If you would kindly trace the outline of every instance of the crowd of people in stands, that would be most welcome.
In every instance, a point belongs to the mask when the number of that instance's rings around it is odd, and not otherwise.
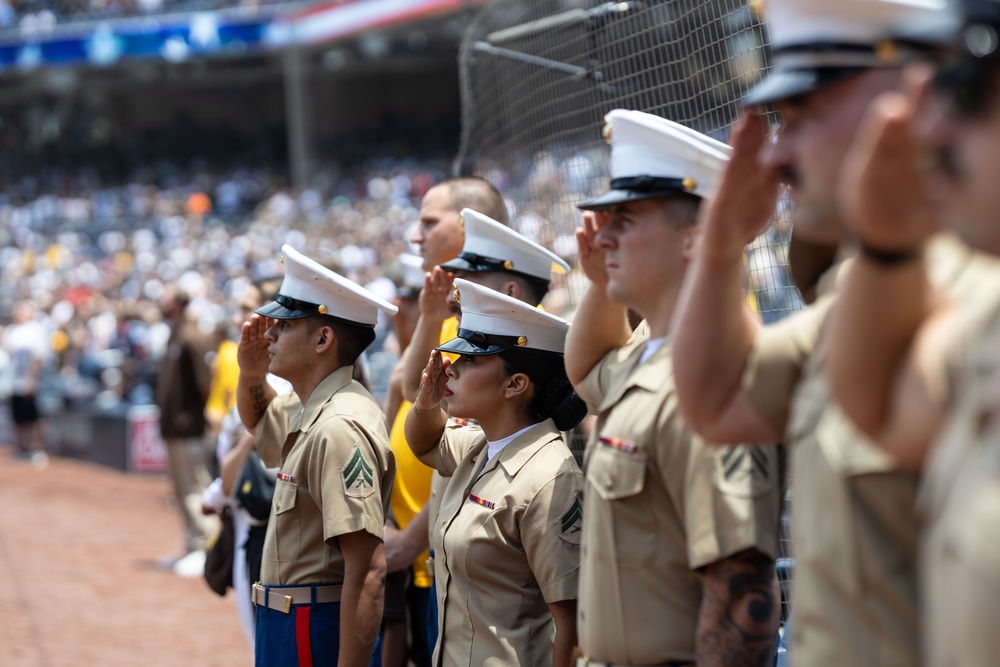
[[[312,249],[313,254],[361,284],[391,298],[403,272],[396,257],[411,250],[408,240],[424,192],[447,175],[447,160],[410,160],[375,160],[353,170],[321,169],[309,188],[290,188],[280,174],[264,169],[242,168],[226,171],[197,168],[183,180],[171,169],[169,179],[141,180],[156,174],[151,170],[113,186],[83,180],[48,191],[29,178],[5,188],[0,200],[0,323],[8,321],[18,301],[32,301],[36,306],[36,316],[52,340],[53,360],[46,375],[48,391],[67,398],[148,402],[152,376],[162,353],[167,331],[155,302],[167,285],[177,283],[192,299],[190,307],[203,329],[221,338],[235,334],[227,330],[235,303],[251,281],[280,273],[279,256],[282,243]],[[550,181],[563,178],[558,169],[544,161],[523,187],[533,188],[540,201],[552,200],[546,216],[531,211],[516,218],[519,229],[566,256],[572,256],[573,210],[560,202]],[[570,307],[570,279],[552,296],[554,310]],[[378,388],[380,365],[376,357],[373,380]]]

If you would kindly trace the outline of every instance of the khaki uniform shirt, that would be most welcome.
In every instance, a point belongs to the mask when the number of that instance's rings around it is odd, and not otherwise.
[[[975,305],[958,327],[961,336],[958,358],[948,367],[954,397],[947,420],[926,464],[919,505],[923,526],[921,538],[921,580],[923,595],[923,629],[928,667],[992,667],[1000,658],[1000,448],[1000,287],[994,279],[992,296]]]
[[[344,559],[337,547],[337,536],[363,530],[381,539],[395,472],[394,459],[389,446],[383,413],[371,395],[357,382],[352,380],[352,366],[337,369],[320,383],[304,407],[295,394],[274,398],[256,427],[255,438],[261,458],[268,467],[280,466],[263,551],[261,582],[268,585],[342,583],[344,575]]]
[[[636,366],[647,340],[636,334],[629,343],[604,357],[576,390],[598,420],[585,454],[586,499],[578,608],[578,628],[581,651],[593,661],[637,665],[654,665],[671,661],[694,662],[697,623],[702,599],[702,585],[698,569],[749,548],[773,557],[776,551],[780,509],[779,474],[776,447],[716,446],[701,441],[681,420],[674,388],[669,344],[664,344],[648,361]]]
[[[743,379],[743,390],[756,410],[777,432],[784,433],[791,457],[792,510],[791,547],[795,563],[792,585],[792,623],[791,656],[797,666],[857,665],[867,667],[911,667],[919,663],[919,645],[916,584],[917,524],[914,510],[918,476],[898,468],[897,462],[862,435],[833,402],[824,369],[827,354],[825,337],[839,264],[822,279],[815,304],[761,331],[749,356]],[[971,254],[956,242],[941,240],[931,249],[932,283],[955,286]]]
[[[576,599],[580,540],[582,475],[551,419],[535,425],[511,441],[484,466],[487,455],[486,437],[478,426],[450,423],[435,451],[435,467],[450,480],[442,497],[433,544],[440,635],[434,656],[434,665],[476,667],[551,666],[555,625],[546,603]]]

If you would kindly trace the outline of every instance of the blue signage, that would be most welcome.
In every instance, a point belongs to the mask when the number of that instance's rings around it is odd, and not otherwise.
[[[156,58],[178,63],[192,57],[219,56],[239,56],[264,48],[265,36],[272,23],[273,16],[245,18],[214,12],[205,12],[179,16],[137,19],[90,24],[84,29],[68,26],[63,30],[44,35],[0,37],[0,70],[14,68],[29,70],[43,66],[68,65],[110,66],[126,59]]]

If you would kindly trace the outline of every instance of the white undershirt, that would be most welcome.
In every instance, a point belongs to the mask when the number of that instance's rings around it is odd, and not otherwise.
[[[488,457],[485,463],[488,463],[493,458],[507,445],[516,438],[535,426],[537,424],[533,424],[507,437],[496,441],[487,441],[488,449]]]
[[[641,354],[638,364],[639,366],[649,360],[663,345],[666,341],[666,337],[652,338],[648,339],[645,347]]]

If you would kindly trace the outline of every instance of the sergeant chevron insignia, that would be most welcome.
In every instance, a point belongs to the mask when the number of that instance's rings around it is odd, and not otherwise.
[[[725,494],[745,498],[756,498],[768,489],[773,474],[771,457],[768,450],[758,447],[743,445],[721,447],[715,454],[716,484]]]
[[[365,459],[362,453],[360,446],[356,446],[354,453],[342,471],[342,477],[344,482],[345,492],[348,496],[361,497],[369,495],[374,489],[374,470]]]
[[[583,510],[583,506],[579,496],[575,496],[572,502],[560,518],[560,537],[566,541],[575,544],[580,544],[580,535],[582,528]]]

